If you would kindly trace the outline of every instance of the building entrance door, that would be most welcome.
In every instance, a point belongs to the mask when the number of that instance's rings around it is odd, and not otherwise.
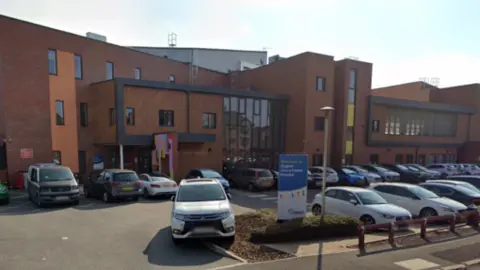
[[[139,149],[138,160],[138,166],[137,171],[139,174],[143,173],[147,173],[151,172],[152,163],[152,159],[151,154],[152,153],[151,149],[147,148],[141,148]]]

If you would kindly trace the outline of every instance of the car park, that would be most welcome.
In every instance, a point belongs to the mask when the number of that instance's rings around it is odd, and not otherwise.
[[[423,173],[418,170],[414,171],[410,169],[405,166],[398,164],[382,164],[382,166],[396,172],[400,174],[400,182],[409,183],[415,183],[415,184],[423,182],[427,180],[429,180],[428,179],[430,175],[426,174]]]
[[[411,219],[411,215],[409,211],[401,207],[389,203],[379,195],[371,190],[354,187],[331,187],[326,190],[325,196],[326,209],[325,207],[326,214],[332,215],[347,216],[353,217],[361,220],[365,225],[389,223],[394,221],[407,220]],[[312,204],[312,213],[315,215],[320,215],[322,208],[322,194],[316,195]]]
[[[27,180],[27,188],[28,198],[38,206],[41,207],[45,205],[58,204],[64,204],[68,203],[73,204],[78,204],[80,199],[80,193],[79,186],[72,172],[69,167],[59,165],[52,163],[40,163],[38,164],[30,165],[28,169]]]
[[[8,187],[0,183],[0,204],[9,204],[10,199],[9,194]]]
[[[275,184],[274,177],[270,170],[259,168],[243,168],[241,169],[235,169],[232,176],[232,184],[241,188],[247,188],[249,191],[264,190],[272,189]]]
[[[428,190],[420,186],[404,183],[381,183],[370,186],[370,188],[384,198],[388,202],[406,209],[414,216],[424,217],[450,215],[464,211],[468,208],[463,204],[447,198],[443,198]]]
[[[377,173],[370,172],[360,166],[352,165],[347,165],[349,166],[344,166],[344,168],[352,170],[356,172],[356,173],[365,177],[369,183],[370,183],[382,182],[382,177]]]
[[[218,180],[200,178],[198,179],[187,179],[180,182],[177,194],[172,197],[173,204],[172,208],[171,225],[171,236],[172,240],[176,245],[184,239],[197,238],[226,238],[232,242],[235,236],[235,217],[229,201],[230,195],[225,192]]]
[[[429,174],[431,176],[428,178],[433,179],[438,179],[444,177],[441,175],[443,174],[439,172],[434,170],[430,170],[423,166],[418,164],[401,164],[414,171],[419,171],[423,173]]]
[[[365,187],[369,185],[369,183],[365,177],[359,174],[352,170],[345,168],[334,168],[334,169],[338,176],[338,185],[346,186],[350,186]]]
[[[173,195],[177,193],[178,186],[176,182],[163,175],[153,172],[151,173],[145,173],[139,175],[139,179],[141,183],[140,186],[143,191],[143,195],[145,198],[165,196],[171,197]]]
[[[400,181],[400,174],[396,172],[390,170],[380,165],[376,164],[368,164],[370,165],[366,165],[360,166],[370,172],[371,172],[379,174],[382,178],[384,182],[395,182]]]
[[[439,172],[440,173],[442,178],[445,178],[449,176],[458,175],[458,170],[454,165],[450,164],[431,164],[425,167],[427,168],[427,169]]]
[[[309,167],[308,170],[311,174],[311,178],[314,186],[316,187],[320,187],[322,186],[323,178],[323,167],[317,166],[313,166],[315,167]],[[338,184],[339,178],[337,172],[333,169],[329,167],[326,167],[326,185],[334,185]]]
[[[420,186],[431,191],[441,197],[445,197],[456,201],[461,203],[465,205],[471,209],[475,209],[480,208],[480,193],[473,190],[465,187],[461,185],[448,184],[436,182],[427,182],[420,184]]]
[[[84,189],[85,197],[99,198],[106,203],[116,200],[124,199],[136,201],[144,194],[138,176],[134,171],[122,169],[107,169],[99,172],[92,173],[85,184]]]
[[[200,169],[196,168],[198,169],[192,169],[186,174],[185,179],[206,178],[211,178],[216,179],[220,182],[227,193],[231,192],[230,191],[230,185],[229,181],[216,171],[211,169]]]

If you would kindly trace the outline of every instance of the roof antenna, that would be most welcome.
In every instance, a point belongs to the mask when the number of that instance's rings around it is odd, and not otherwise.
[[[168,43],[169,47],[176,47],[177,43],[177,34],[172,32],[168,34]]]

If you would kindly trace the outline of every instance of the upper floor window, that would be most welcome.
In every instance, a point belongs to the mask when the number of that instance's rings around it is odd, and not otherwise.
[[[174,111],[172,110],[159,110],[159,126],[164,126],[173,127],[174,125]]]
[[[56,50],[49,49],[48,52],[48,66],[49,74],[53,75],[57,75],[57,54]]]
[[[379,120],[372,120],[372,132],[379,132],[379,127],[380,129],[379,124]]]
[[[203,113],[203,128],[208,129],[215,129],[216,127],[216,114],[214,113]]]
[[[111,62],[106,62],[106,79],[109,80],[113,79],[114,77],[114,64]]]
[[[62,163],[61,152],[59,151],[54,151],[52,152],[53,156],[53,162],[58,165],[61,165]]]
[[[74,56],[75,74],[75,79],[80,79],[80,81],[83,77],[83,71],[82,56],[78,55],[76,55]]]
[[[325,118],[323,117],[314,117],[314,130],[317,131],[324,131],[325,125]]]
[[[135,68],[135,72],[134,76],[136,80],[141,80],[141,68]]]
[[[131,125],[131,126],[135,125],[135,112],[134,108],[128,107],[126,109],[126,121],[127,125]]]
[[[326,89],[326,79],[323,77],[317,76],[316,79],[316,91],[325,91]]]
[[[87,127],[88,125],[88,104],[86,103],[80,103],[80,125],[84,127]]]
[[[175,83],[175,77],[172,73],[169,77],[169,82],[174,83]]]
[[[56,105],[55,110],[56,108],[56,125],[65,125],[64,107],[64,101],[58,100],[57,100],[55,104]]]
[[[109,125],[111,126],[115,125],[115,109],[113,108],[109,108]]]

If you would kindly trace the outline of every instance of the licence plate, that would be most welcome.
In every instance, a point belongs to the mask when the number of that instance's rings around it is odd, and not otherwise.
[[[59,196],[54,199],[58,200],[67,200],[70,198],[67,196]]]
[[[133,187],[123,187],[124,192],[125,191],[129,191],[133,190]]]
[[[199,233],[210,233],[215,231],[213,227],[197,227],[199,228],[195,228],[194,231],[194,232]]]

